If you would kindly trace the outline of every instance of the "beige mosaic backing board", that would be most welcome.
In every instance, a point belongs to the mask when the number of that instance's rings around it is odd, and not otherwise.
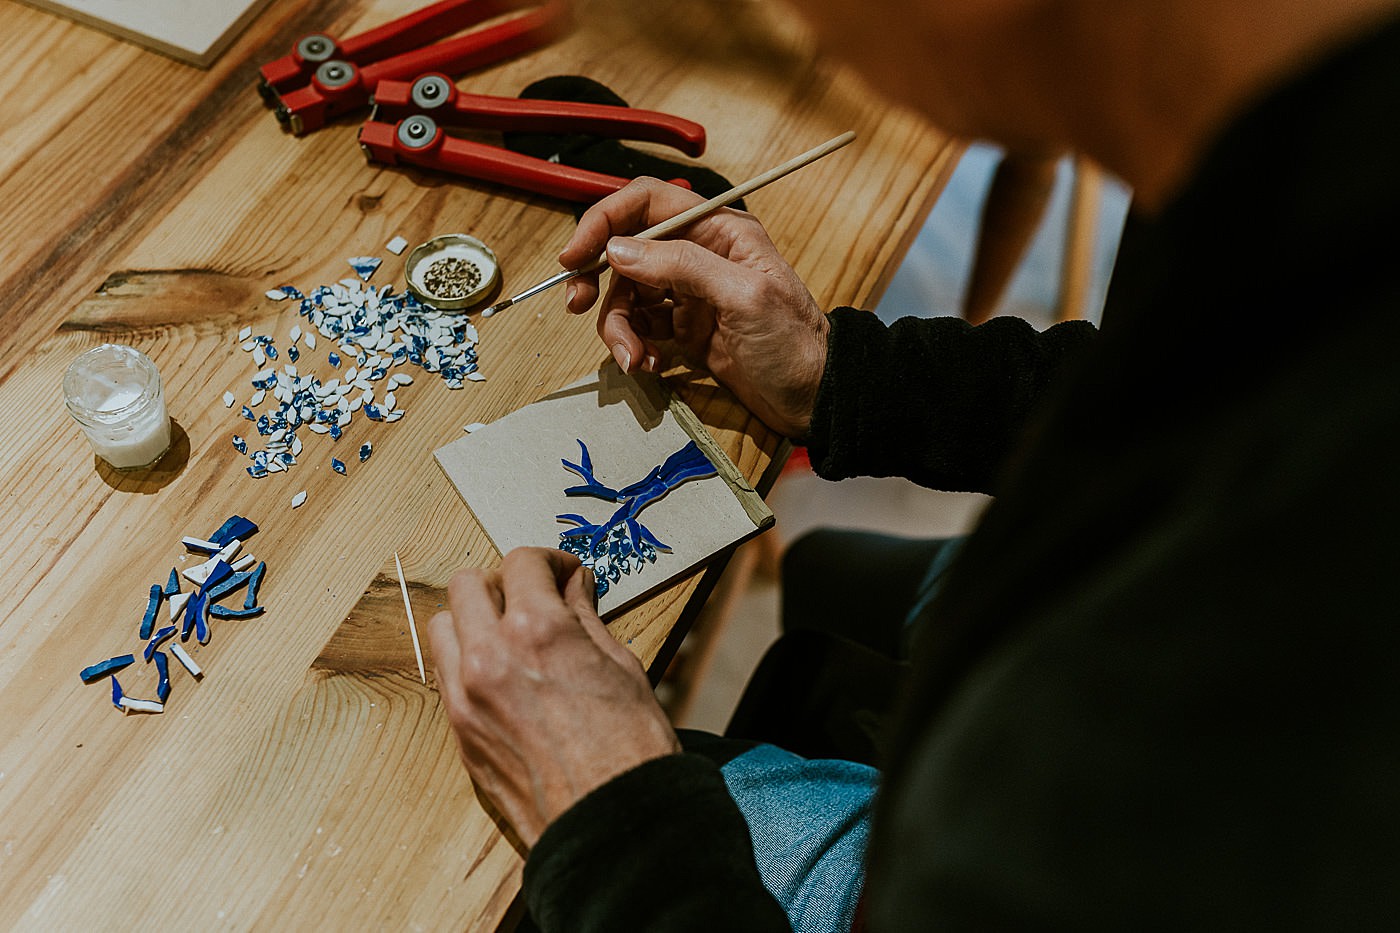
[[[601,524],[619,508],[619,504],[590,497],[566,497],[562,491],[583,481],[561,465],[561,458],[579,463],[579,439],[588,445],[597,481],[616,489],[639,480],[702,430],[688,410],[653,377],[631,378],[609,363],[595,375],[575,383],[437,450],[434,456],[501,554],[517,546],[558,546],[559,532],[575,526],[556,520],[558,513],[575,513]],[[606,618],[731,545],[772,524],[772,515],[753,491],[725,480],[738,472],[707,436],[695,438],[721,472],[718,476],[688,481],[645,508],[638,519],[673,550],[659,553],[656,561],[614,582],[600,600],[599,611]]]
[[[270,0],[24,0],[31,5],[99,29],[188,63],[208,67],[267,4]]]

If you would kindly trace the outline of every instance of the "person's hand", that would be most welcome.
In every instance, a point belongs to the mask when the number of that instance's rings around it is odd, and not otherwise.
[[[640,178],[588,209],[559,258],[565,268],[580,269],[604,252],[614,273],[598,313],[597,330],[623,371],[657,370],[662,362],[658,341],[672,338],[690,363],[708,370],[770,427],[792,438],[806,434],[826,358],[828,322],[808,290],[777,250],[758,221],[748,213],[724,208],[688,226],[672,239],[646,242],[629,236],[703,201],[697,194],[652,178]],[[598,276],[585,274],[572,281],[566,301],[570,313],[586,313],[599,298]]]
[[[547,826],[585,794],[638,764],[679,751],[679,743],[637,659],[609,635],[593,607],[594,578],[573,555],[545,548],[518,548],[507,554],[498,570],[463,570],[449,584],[449,609],[432,617],[428,632],[442,700],[470,777],[530,848]]]

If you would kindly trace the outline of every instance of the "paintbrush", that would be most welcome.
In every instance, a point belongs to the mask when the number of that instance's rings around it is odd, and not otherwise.
[[[848,131],[824,143],[685,211],[636,234],[636,238],[649,240],[661,238],[825,156],[851,142],[855,137],[854,131]],[[582,274],[593,272],[606,267],[606,258],[601,257],[593,262],[579,269],[562,272],[538,283],[511,297],[487,308],[482,313],[482,317],[488,317],[517,303]]]

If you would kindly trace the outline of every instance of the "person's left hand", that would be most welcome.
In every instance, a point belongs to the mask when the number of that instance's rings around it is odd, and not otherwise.
[[[637,659],[609,635],[593,607],[594,576],[572,555],[546,548],[518,548],[507,554],[498,570],[467,569],[456,574],[449,585],[449,609],[433,616],[428,630],[442,701],[460,745],[462,758],[474,783],[494,804],[527,846],[532,847],[547,826],[585,794],[640,763],[680,751],[679,742]]]

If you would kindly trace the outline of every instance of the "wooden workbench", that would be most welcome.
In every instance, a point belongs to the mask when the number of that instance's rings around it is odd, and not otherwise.
[[[494,929],[518,890],[520,854],[473,795],[430,681],[418,682],[391,555],[401,554],[420,625],[443,603],[443,589],[454,570],[500,559],[430,456],[469,422],[493,420],[582,375],[606,358],[590,322],[563,315],[558,295],[537,299],[480,324],[483,382],[455,392],[424,376],[400,395],[410,415],[394,426],[355,420],[342,444],[374,440],[376,455],[345,478],[330,472],[328,439],[312,436],[294,471],[254,482],[228,440],[241,424],[219,399],[226,389],[244,390],[254,369],[234,338],[244,324],[284,338],[296,311],[262,297],[272,285],[329,283],[349,274],[346,256],[385,256],[376,284],[394,280],[402,265],[382,248],[396,233],[415,243],[447,230],[477,234],[501,256],[507,292],[550,274],[573,217],[561,203],[424,173],[367,165],[355,144],[355,118],[297,140],[281,132],[254,92],[256,69],[311,30],[349,35],[414,8],[415,1],[274,3],[209,71],[199,71],[9,0],[0,0],[7,56],[0,63],[0,342],[0,541],[0,928]],[[874,301],[951,170],[957,149],[921,122],[873,101],[850,76],[813,56],[802,37],[782,32],[757,68],[695,46],[644,41],[639,31],[593,29],[464,81],[473,91],[509,95],[546,74],[585,73],[639,105],[692,117],[710,130],[705,163],[736,181],[849,128],[860,133],[855,145],[749,200],[823,305]],[[248,548],[268,563],[264,619],[221,624],[197,657],[207,674],[197,685],[178,670],[165,714],[121,716],[108,702],[106,686],[79,683],[80,667],[133,649],[148,589],[178,563],[180,536],[207,532],[235,512],[263,526]],[[157,468],[127,476],[97,463],[61,403],[60,377],[75,354],[103,342],[131,343],[152,357],[164,376],[177,446]],[[700,572],[610,625],[657,674],[711,581]],[[697,383],[685,396],[752,481],[761,483],[780,444],[721,391]],[[746,3],[736,7],[781,22],[770,6]],[[131,675],[131,692],[150,695],[144,673]],[[293,513],[288,500],[301,488],[310,498]]]

